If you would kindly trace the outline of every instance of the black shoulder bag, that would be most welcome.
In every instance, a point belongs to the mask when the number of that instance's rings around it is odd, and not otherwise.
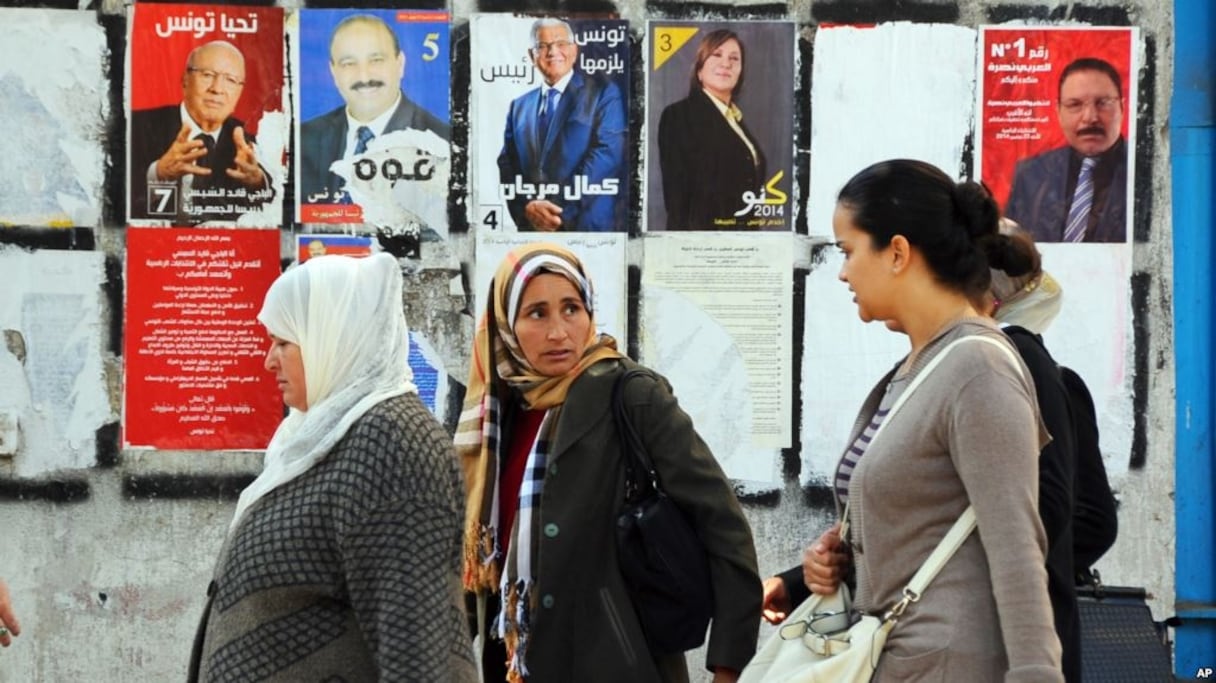
[[[624,403],[624,387],[631,378],[650,374],[643,370],[629,369],[617,379],[613,391],[613,413],[626,470],[625,500],[620,512],[616,531],[619,564],[652,654],[666,654],[686,651],[700,646],[705,640],[707,627],[713,613],[713,593],[705,548],[685,515],[663,490],[658,474],[637,431],[629,420]]]

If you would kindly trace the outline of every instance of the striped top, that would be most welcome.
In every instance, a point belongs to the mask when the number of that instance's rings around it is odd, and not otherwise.
[[[864,454],[875,434],[907,384],[908,375],[891,378],[877,410],[857,438],[846,451],[839,462],[834,483],[835,494],[842,508],[848,501],[848,489],[850,480],[859,460]]]

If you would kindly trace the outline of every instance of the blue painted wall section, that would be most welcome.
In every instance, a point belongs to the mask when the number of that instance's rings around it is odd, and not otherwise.
[[[1196,677],[1201,668],[1216,666],[1216,525],[1213,501],[1216,490],[1215,450],[1213,440],[1216,339],[1213,335],[1216,287],[1212,267],[1216,254],[1213,226],[1216,222],[1213,200],[1216,178],[1213,153],[1216,149],[1216,110],[1213,92],[1216,83],[1216,10],[1210,0],[1175,0],[1174,89],[1171,106],[1171,141],[1173,202],[1174,311],[1176,366],[1176,610],[1182,621],[1175,638],[1175,675],[1186,678]]]

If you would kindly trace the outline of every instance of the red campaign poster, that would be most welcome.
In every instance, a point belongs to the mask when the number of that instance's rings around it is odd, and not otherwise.
[[[127,292],[124,347],[124,446],[188,450],[265,449],[284,412],[274,376],[262,367],[268,341],[263,326],[255,319],[267,290],[279,274],[279,232],[266,230],[233,230],[130,228],[127,233]]]
[[[1094,157],[1099,165],[1092,174],[1096,187],[1094,214],[1086,241],[1124,242],[1132,214],[1128,198],[1135,141],[1136,66],[1134,62],[1135,28],[1063,27],[1045,29],[981,27],[978,164],[981,178],[1008,215],[1033,233],[1038,242],[1079,241],[1064,239],[1063,230],[1078,180],[1077,171],[1083,157]]]
[[[268,228],[281,222],[282,183],[286,173],[286,149],[290,126],[285,104],[284,14],[282,9],[215,5],[137,3],[131,10],[129,33],[129,218],[168,221],[176,225],[231,224],[247,214],[251,216],[241,224]]]

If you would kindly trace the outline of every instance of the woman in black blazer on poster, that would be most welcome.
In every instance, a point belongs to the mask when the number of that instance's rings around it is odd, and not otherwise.
[[[666,107],[660,118],[658,140],[667,230],[743,229],[747,216],[735,217],[735,213],[744,208],[743,192],[754,192],[758,196],[764,181],[765,161],[759,144],[748,130],[741,112],[734,102],[744,82],[744,46],[734,31],[722,29],[707,33],[699,44],[691,77],[689,96]]]

